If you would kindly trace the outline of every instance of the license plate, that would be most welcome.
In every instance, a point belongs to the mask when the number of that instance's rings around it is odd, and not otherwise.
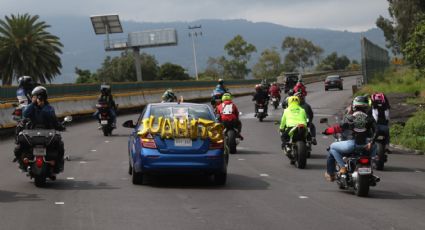
[[[361,175],[371,174],[372,173],[372,169],[370,167],[368,168],[358,168],[358,174]]]
[[[377,140],[384,140],[385,137],[383,136],[379,136],[378,135]]]
[[[262,113],[263,111],[264,113],[264,109],[258,109],[258,112]]]
[[[107,125],[108,124],[108,120],[101,120],[101,125]]]
[[[33,153],[34,156],[46,156],[46,148],[42,147],[34,147],[33,150],[34,150]]]
[[[192,140],[188,138],[176,138],[174,141],[174,145],[178,147],[192,147]]]

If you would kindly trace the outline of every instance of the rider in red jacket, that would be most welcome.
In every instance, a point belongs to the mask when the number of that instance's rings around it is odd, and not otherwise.
[[[217,110],[219,117],[219,121],[222,122],[225,127],[230,126],[234,127],[238,130],[239,137],[242,141],[244,139],[243,138],[241,134],[241,130],[242,126],[241,122],[239,119],[239,111],[237,107],[232,101],[232,97],[230,93],[225,93],[222,97],[222,102],[221,104],[217,106]]]
[[[307,95],[306,87],[304,86],[303,81],[302,79],[299,79],[296,85],[295,85],[293,89],[294,93],[301,92],[303,97],[305,98]]]
[[[269,90],[269,94],[273,97],[274,97],[278,98],[279,102],[281,99],[281,94],[280,96],[281,91],[279,85],[278,87],[277,83],[273,83]]]

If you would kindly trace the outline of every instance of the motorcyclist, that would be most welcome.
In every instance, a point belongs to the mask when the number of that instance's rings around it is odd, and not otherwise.
[[[299,79],[297,83],[294,87],[293,89],[294,93],[299,92],[301,92],[304,98],[305,97],[307,96],[307,93],[305,85],[304,86],[303,81],[300,75],[299,78]]]
[[[116,106],[115,102],[111,93],[110,85],[103,84],[102,86],[101,84],[101,94],[98,99],[98,103],[105,103],[108,105],[109,109],[109,114],[112,120],[112,127],[115,128],[116,126]],[[100,111],[98,109],[93,115],[94,117],[98,119],[99,125],[100,128],[100,120],[99,115]]]
[[[268,90],[270,96],[273,97],[277,98],[280,103],[281,98],[281,94],[280,96],[281,91],[280,87],[276,84],[278,83],[273,82],[269,90],[269,92]]]
[[[217,106],[216,104],[216,100],[218,100],[222,98],[223,94],[229,92],[229,91],[224,85],[224,81],[223,79],[219,79],[217,85],[213,91],[211,99],[211,104],[213,107]]]
[[[243,140],[241,133],[242,124],[239,118],[239,111],[237,107],[232,101],[232,97],[230,93],[225,93],[222,98],[222,102],[221,104],[217,106],[218,117],[219,121],[223,123],[225,127],[227,126],[231,126],[236,128],[239,132],[238,133],[240,139]]]
[[[345,141],[335,142],[330,145],[328,158],[327,161],[327,171],[325,174],[325,178],[329,181],[335,181],[335,160],[340,167],[339,173],[343,174],[347,172],[347,169],[343,160],[343,156],[350,154],[357,148],[363,148],[367,151],[371,151],[371,156],[374,157],[376,153],[376,146],[374,145],[377,134],[376,124],[373,118],[366,113],[369,109],[367,97],[361,96],[357,96],[353,101],[353,115],[347,114],[344,118],[342,124],[337,124],[326,129],[323,133],[327,135],[344,132],[342,130],[348,129],[352,131],[353,138]],[[368,137],[371,140],[368,142]]]
[[[300,98],[296,96],[291,96],[288,100],[288,108],[285,109],[282,116],[279,129],[280,129],[282,145],[281,146],[282,150],[284,150],[287,145],[288,140],[290,139],[289,135],[289,131],[294,127],[300,124],[307,126],[307,115],[305,111],[300,105]],[[287,148],[287,153],[289,152]]]
[[[177,102],[178,100],[176,96],[171,88],[170,88],[166,90],[162,96],[162,102]]]
[[[37,83],[29,76],[22,76],[18,78],[18,87],[16,93],[17,98],[20,105],[28,105],[31,101],[31,93],[33,89],[37,86]]]
[[[285,109],[288,107],[288,100],[292,95],[293,97],[294,93],[293,89],[290,89],[288,92],[288,96],[286,97],[285,98],[282,102],[282,108]]]
[[[312,140],[311,140],[313,145],[317,145],[316,134],[316,128],[313,122],[314,114],[314,113],[310,105],[306,102],[304,97],[303,97],[301,92],[298,92],[294,95],[297,96],[300,98],[300,105],[305,111],[307,115],[308,119],[308,124],[307,124],[309,128]]]
[[[261,86],[262,90],[267,91],[265,92],[269,92],[270,86],[270,85],[267,80],[268,79],[263,79],[261,82]]]
[[[386,139],[385,147],[386,151],[390,152],[389,149],[390,137],[389,133],[389,129],[390,109],[390,105],[388,100],[384,93],[375,93],[371,95],[371,113],[377,124],[378,133],[379,132],[386,136],[385,141]]]
[[[264,108],[266,116],[267,116],[269,96],[267,92],[262,89],[261,85],[257,84],[255,87],[255,91],[256,91],[253,97],[252,101],[255,101],[255,118],[258,114],[258,104],[264,104]]]
[[[66,130],[65,128],[57,119],[54,108],[49,104],[48,100],[47,89],[41,86],[38,86],[33,89],[31,103],[27,107],[23,113],[24,119],[19,125],[23,129],[25,125],[27,129],[28,128],[54,129],[60,131]],[[59,134],[57,136],[53,144],[58,154],[57,163],[54,168],[54,173],[58,173],[63,171],[64,161],[64,145]],[[28,147],[22,143],[18,143],[18,144],[14,151],[15,157],[14,161],[18,161],[22,170],[26,171],[23,164],[21,157],[24,152]]]

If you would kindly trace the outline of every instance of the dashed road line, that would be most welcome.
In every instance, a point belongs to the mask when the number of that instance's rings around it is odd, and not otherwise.
[[[64,205],[66,203],[62,202],[55,202],[56,205]]]
[[[310,197],[304,196],[299,196],[300,199],[308,199]]]
[[[267,174],[260,174],[261,177],[269,177],[269,175]]]

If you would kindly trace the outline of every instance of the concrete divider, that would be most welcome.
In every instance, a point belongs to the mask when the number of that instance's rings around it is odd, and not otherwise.
[[[58,117],[63,117],[69,115],[87,115],[96,111],[97,95],[93,95],[89,96],[71,96],[59,98],[51,98],[50,103],[54,108]],[[124,93],[114,93],[114,98],[120,109],[134,109],[150,103],[160,102],[164,89],[150,89],[141,91]],[[184,88],[173,88],[178,97],[183,96],[185,101],[192,100],[207,99],[211,98],[212,87],[200,87],[196,89]],[[9,103],[5,104],[0,104],[0,129],[13,127],[17,124],[12,118],[12,112],[14,111],[14,107]],[[245,85],[233,85],[229,87],[233,95],[246,95],[254,92],[254,84]],[[310,83],[322,81],[330,74],[324,73],[319,75],[311,76],[305,78],[305,83]],[[340,75],[343,77],[358,75],[358,72],[346,72]]]

